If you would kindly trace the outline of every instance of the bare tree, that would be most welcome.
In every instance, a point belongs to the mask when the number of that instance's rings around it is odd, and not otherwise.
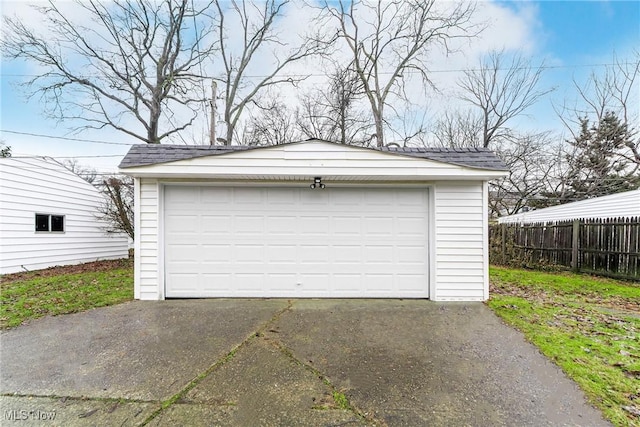
[[[554,185],[554,175],[563,156],[555,152],[549,153],[549,146],[553,146],[548,133],[535,133],[525,134],[510,129],[507,125],[513,119],[521,115],[551,89],[538,90],[543,66],[535,68],[519,54],[506,61],[504,52],[493,52],[482,60],[478,69],[467,70],[457,83],[461,91],[459,98],[471,105],[470,109],[447,112],[435,123],[434,135],[438,145],[449,147],[492,147],[509,167],[509,176],[490,182],[489,208],[492,215],[514,214],[531,205],[531,201]]]
[[[109,225],[107,231],[116,232],[124,232],[132,239],[134,239],[134,196],[133,181],[131,177],[123,176],[112,176],[103,180],[101,184],[102,189],[105,199],[104,203],[99,207],[98,217],[106,221]]]
[[[481,61],[480,68],[464,71],[464,77],[459,80],[458,85],[463,91],[459,98],[478,108],[480,112],[482,146],[486,148],[497,139],[509,137],[511,132],[507,125],[510,120],[522,114],[543,96],[549,93],[553,89],[538,89],[544,66],[532,67],[531,63],[520,55],[515,55],[508,63],[503,52],[492,52],[489,56]]]
[[[4,140],[0,140],[0,158],[4,158],[11,157],[12,155],[12,147],[6,144]]]
[[[393,0],[370,2],[340,0],[324,2],[324,11],[330,22],[336,22],[338,36],[345,43],[353,62],[353,66],[370,106],[375,125],[375,133],[378,147],[385,145],[386,106],[391,108],[391,99],[406,99],[405,84],[413,73],[419,75],[425,87],[435,87],[428,76],[427,61],[431,48],[442,47],[447,54],[451,52],[451,40],[460,37],[471,37],[481,30],[470,22],[475,6],[470,2],[448,3],[440,3],[433,0]]]
[[[48,114],[61,120],[82,122],[75,130],[90,128],[98,129],[110,127],[147,143],[159,143],[193,124],[203,99],[196,96],[195,85],[200,82],[199,67],[214,51],[215,45],[208,42],[212,30],[210,18],[203,19],[210,4],[199,2],[200,6],[197,10],[192,7],[194,3],[187,0],[115,0],[108,2],[75,0],[74,15],[83,15],[75,19],[61,8],[63,4],[51,1],[45,6],[33,6],[40,14],[37,27],[17,18],[5,18],[2,34],[2,53],[8,58],[25,60],[43,69],[36,77],[24,83],[30,95],[38,94],[45,102]]]
[[[483,121],[481,117],[470,109],[465,111],[446,111],[443,116],[437,120],[433,134],[435,138],[436,145],[449,148],[466,147],[482,147],[483,143],[482,139]]]
[[[592,71],[585,82],[573,81],[578,99],[572,103],[566,101],[560,105],[554,104],[554,109],[571,137],[566,141],[564,158],[568,167],[558,177],[562,184],[545,194],[546,199],[541,201],[543,207],[637,188],[640,184],[640,131],[638,119],[640,115],[640,51],[635,51],[630,58],[623,59],[614,56],[612,63],[603,67],[601,72]]]
[[[347,70],[337,68],[329,77],[329,83],[299,96],[300,104],[294,111],[286,106],[274,93],[254,99],[252,103],[256,106],[251,112],[243,133],[243,144],[252,145],[277,145],[296,140],[308,138],[315,138],[347,144],[363,145],[371,141],[368,132],[373,123],[365,117],[355,104],[361,94],[357,88],[358,80]]]
[[[508,176],[494,180],[489,183],[489,208],[491,216],[508,215],[520,212],[523,208],[536,206],[537,201],[544,194],[556,190],[561,181],[556,178],[562,168],[563,154],[557,145],[553,143],[550,133],[535,133],[521,136],[515,141],[503,142],[496,147],[496,151],[508,167],[510,172]]]
[[[612,112],[625,124],[630,124],[630,119],[637,118],[639,97],[638,79],[640,81],[640,51],[636,51],[633,58],[623,60],[614,56],[613,64],[606,66],[603,75],[592,72],[587,80],[586,84],[579,84],[574,78],[574,85],[584,106],[574,109],[578,117],[588,117],[593,120],[601,121],[608,112]]]
[[[278,35],[278,25],[289,0],[267,0],[259,3],[242,0],[223,1],[215,0],[218,13],[217,24],[218,41],[220,45],[221,60],[224,66],[224,72],[222,77],[224,106],[223,119],[226,125],[225,145],[231,145],[235,137],[236,129],[245,109],[262,90],[281,84],[290,84],[295,85],[306,77],[279,77],[283,70],[292,63],[323,53],[327,45],[332,41],[319,36],[303,38],[297,46],[288,47]],[[256,61],[256,57],[263,52],[274,56],[274,65],[268,69],[261,68],[257,80],[248,75],[249,67]],[[281,51],[289,50],[280,57],[269,50],[275,46]],[[240,46],[236,49],[237,39],[230,43],[230,37],[241,35]]]
[[[313,91],[300,95],[300,103],[295,112],[296,126],[303,137],[308,139],[333,140],[334,134],[334,127],[326,107],[327,106],[322,104],[324,93],[321,89],[320,91]]]
[[[329,76],[329,81],[327,87],[322,87],[304,95],[301,100],[301,106],[296,113],[297,125],[303,135],[309,138],[315,138],[333,141],[345,144],[356,144],[360,145],[370,140],[370,129],[373,123],[361,109],[359,104],[364,94],[361,89],[361,84],[355,73],[349,67],[343,68],[337,66]]]
[[[246,130],[243,134],[243,144],[255,146],[270,145],[279,145],[291,142],[299,139],[296,131],[294,113],[283,103],[274,98],[268,98],[264,104],[256,101],[257,109],[257,114],[251,115],[246,126]]]
[[[96,169],[88,166],[83,165],[76,159],[67,159],[62,162],[62,166],[80,177],[84,180],[93,185],[97,177],[97,173]]]

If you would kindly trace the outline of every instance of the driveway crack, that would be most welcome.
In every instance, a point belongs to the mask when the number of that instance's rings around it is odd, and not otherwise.
[[[156,404],[160,401],[156,400],[134,399],[129,398],[107,397],[70,396],[50,395],[29,394],[12,393],[1,393],[0,396],[3,397],[30,398],[60,399],[64,402],[69,401],[108,402],[121,403],[133,403],[152,404]]]
[[[386,426],[386,422],[382,420],[377,419],[370,414],[368,414],[351,402],[347,395],[335,385],[331,381],[327,376],[315,367],[299,359],[294,355],[293,351],[283,344],[280,339],[272,338],[267,341],[294,363],[302,367],[311,373],[323,382],[328,387],[332,397],[337,408],[343,409],[353,413],[359,419],[365,422],[378,426]]]
[[[234,347],[224,356],[217,360],[204,371],[199,374],[188,383],[182,389],[172,396],[160,403],[160,407],[146,418],[138,427],[145,426],[177,402],[181,401],[189,392],[199,384],[208,376],[223,366],[228,362],[233,359],[238,352],[245,347],[255,339],[264,335],[264,331],[268,329],[271,325],[279,320],[284,314],[292,309],[293,305],[293,301],[287,300],[287,306],[277,311],[273,316],[254,331],[243,341]]]

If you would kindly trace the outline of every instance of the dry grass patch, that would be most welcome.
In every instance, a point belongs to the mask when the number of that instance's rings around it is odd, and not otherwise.
[[[593,404],[601,409],[606,417],[617,426],[640,425],[640,287],[638,283],[626,282],[567,273],[555,274],[495,267],[491,269],[492,293],[488,305],[509,324],[522,331],[529,340],[564,370],[566,374],[579,384]]]

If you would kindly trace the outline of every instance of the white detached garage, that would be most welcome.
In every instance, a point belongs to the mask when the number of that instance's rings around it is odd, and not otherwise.
[[[369,149],[313,140],[270,147],[246,147],[135,145],[120,163],[121,171],[134,177],[136,200],[135,298],[151,300],[174,298],[241,297],[429,298],[435,300],[486,300],[488,296],[487,211],[487,181],[505,174],[505,166],[492,152],[482,149]]]

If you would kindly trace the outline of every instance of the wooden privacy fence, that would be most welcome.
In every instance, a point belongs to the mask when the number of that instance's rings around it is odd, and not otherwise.
[[[627,279],[640,280],[640,217],[630,218],[596,219],[526,224],[495,224],[490,226],[489,234],[490,240],[490,259],[493,264],[536,268],[552,266],[563,266],[574,270]]]

